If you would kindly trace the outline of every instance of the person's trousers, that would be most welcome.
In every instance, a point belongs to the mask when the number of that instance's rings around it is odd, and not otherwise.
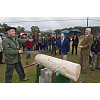
[[[26,48],[26,51],[32,51],[33,48]],[[29,58],[30,56],[30,54],[26,54],[26,57]]]
[[[70,42],[69,44],[69,53],[70,51]]]
[[[49,46],[49,50],[51,50],[51,43]]]
[[[2,51],[1,53],[0,51],[0,63],[2,63],[3,55]]]
[[[60,59],[67,60],[67,55],[63,55],[63,53],[61,51],[60,58]]]
[[[34,42],[34,50],[37,50],[37,46]]]
[[[23,52],[25,48],[25,44],[22,44],[23,50]]]
[[[44,51],[46,47],[47,51],[48,49],[48,45],[46,43],[44,46]]]
[[[41,51],[42,49],[42,43],[38,43],[37,48],[38,51],[39,49],[39,47]]]
[[[89,54],[89,62],[92,62],[92,58]]]
[[[19,76],[20,81],[22,81],[25,77],[22,71],[20,66],[20,62],[19,62],[15,64],[6,64],[6,68],[5,77],[5,83],[11,83],[12,77],[12,76],[14,69],[14,67],[17,72]]]
[[[19,61],[19,63],[22,73],[23,71],[24,79],[25,77],[24,69],[21,62],[21,61]]]
[[[74,47],[75,45],[76,55],[77,53],[77,46],[79,45],[75,44],[72,44],[72,55],[74,51]]]
[[[85,72],[87,72],[88,59],[88,56],[90,55],[86,54],[82,54],[82,51],[80,54],[79,63],[81,66],[81,70]]]
[[[95,62],[97,59],[96,68],[99,68],[100,62],[100,52],[99,54],[95,54],[94,52],[93,57],[93,59],[91,68],[95,68]]]
[[[52,54],[54,50],[55,54],[56,56],[56,47],[57,46],[53,45],[52,46],[53,51],[51,52]]]

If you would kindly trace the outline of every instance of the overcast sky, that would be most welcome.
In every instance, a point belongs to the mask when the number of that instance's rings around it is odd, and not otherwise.
[[[87,25],[87,21],[85,20],[71,20],[67,21],[52,21],[38,22],[27,22],[13,23],[5,23],[8,24],[10,26],[16,27],[18,26],[22,26],[26,29],[24,30],[30,31],[31,26],[38,26],[40,29],[40,31],[45,31],[49,29],[56,30],[54,29],[59,29],[72,27],[77,26],[82,26],[86,27]],[[60,20],[75,19],[87,19],[87,17],[0,17],[0,23],[11,22],[26,21],[34,21],[49,20]],[[89,26],[100,26],[100,21],[97,21],[89,20]],[[89,17],[89,19],[91,19],[100,20],[100,17]]]

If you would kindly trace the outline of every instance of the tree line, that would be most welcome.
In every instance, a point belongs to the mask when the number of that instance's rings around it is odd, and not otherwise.
[[[79,29],[82,33],[83,36],[87,27],[75,26],[76,27],[71,28],[73,27],[68,28],[58,29],[54,30],[56,34],[58,34],[62,31],[64,30],[68,30],[71,31],[73,29]],[[88,27],[91,28],[91,34],[93,35],[97,35],[95,34],[100,32],[100,26],[94,26],[92,27]]]
[[[10,26],[4,23],[2,25],[0,22],[0,33],[5,33],[7,31],[5,31],[7,27],[11,27]],[[33,26],[29,29],[31,29],[31,33],[34,34],[35,32],[39,33],[40,32],[40,28],[39,30],[38,26]],[[25,33],[26,32],[24,27],[18,26],[16,29],[16,33]]]
[[[69,31],[73,29],[80,29],[78,30],[82,31],[82,36],[84,34],[85,30],[87,27],[75,26],[76,27],[71,28],[73,27],[60,29],[56,29],[53,31],[57,34],[61,34],[59,33],[63,30],[69,30]],[[42,31],[41,32],[40,30],[38,26],[31,26],[30,29],[31,31],[27,33],[29,33],[34,34],[35,32],[39,33],[40,32],[42,33],[42,35],[48,34],[46,33]],[[100,32],[100,26],[95,26],[91,27],[88,28],[91,28],[91,34],[95,35],[95,34]],[[0,33],[5,33],[6,31],[4,30],[8,27],[11,27],[9,26],[8,25],[4,23],[2,25],[0,22]],[[18,26],[16,29],[16,33],[24,33],[28,31],[25,31],[25,28],[21,26]]]

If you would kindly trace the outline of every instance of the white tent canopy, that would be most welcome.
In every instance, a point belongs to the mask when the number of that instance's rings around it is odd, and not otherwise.
[[[46,30],[45,33],[56,33],[54,31],[50,29],[51,30]]]

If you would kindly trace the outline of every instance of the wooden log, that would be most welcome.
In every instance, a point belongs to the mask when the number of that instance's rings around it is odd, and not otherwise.
[[[41,64],[45,67],[51,69],[53,71],[58,71],[59,72],[64,76],[75,81],[77,81],[79,77],[81,68],[80,64],[78,64],[68,61],[53,57],[42,54],[38,54],[37,56],[36,54],[35,61],[36,64]]]

